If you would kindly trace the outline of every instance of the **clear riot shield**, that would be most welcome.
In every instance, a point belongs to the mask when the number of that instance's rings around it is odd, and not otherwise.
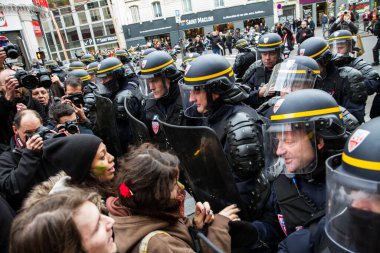
[[[120,140],[118,133],[118,128],[117,128],[115,112],[113,104],[111,100],[98,94],[94,93],[95,96],[96,114],[97,119],[96,120],[97,133],[107,147],[108,152],[117,157],[120,157],[122,154],[122,150]]]
[[[218,212],[228,205],[233,204],[237,204],[241,211],[239,215],[241,219],[249,220],[249,213],[241,199],[234,181],[231,169],[223,151],[222,146],[215,133],[211,128],[200,126],[177,126],[166,123],[159,120],[160,126],[164,131],[168,141],[171,146],[180,160],[181,164],[181,171],[184,178],[184,183],[188,192],[193,196],[196,201],[208,201],[215,213]]]
[[[149,131],[146,125],[131,114],[128,108],[127,101],[125,98],[124,103],[124,108],[126,112],[128,120],[129,120],[130,127],[132,131],[134,142],[137,145],[141,144],[144,142],[149,142],[151,141],[149,133]]]

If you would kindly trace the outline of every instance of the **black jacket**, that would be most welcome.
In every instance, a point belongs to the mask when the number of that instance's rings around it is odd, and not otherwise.
[[[23,201],[32,187],[46,180],[51,176],[55,175],[58,171],[53,169],[46,163],[42,163],[42,153],[33,151],[28,149],[17,146],[14,138],[12,138],[11,145],[9,149],[0,155],[0,190],[11,207],[16,211],[20,208]]]
[[[298,44],[302,44],[301,43],[309,38],[313,37],[314,36],[313,31],[309,28],[300,28],[297,33],[296,36],[296,40]],[[305,35],[305,36],[302,35],[306,34]]]

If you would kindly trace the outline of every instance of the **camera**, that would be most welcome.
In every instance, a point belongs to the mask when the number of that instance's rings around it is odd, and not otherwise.
[[[50,73],[47,72],[46,69],[41,69],[37,72],[37,76],[39,81],[39,87],[43,87],[47,89],[52,85],[51,76],[50,78]]]
[[[5,51],[8,58],[15,59],[19,57],[19,50],[17,45],[9,43],[8,45],[4,47],[4,51]]]
[[[70,100],[75,106],[79,107],[84,106],[84,99],[82,93],[78,93],[76,94],[66,95],[66,99]]]
[[[79,129],[78,124],[76,121],[68,121],[66,122],[62,125],[57,128],[58,132],[59,131],[63,129],[65,129],[68,133],[72,134],[76,134],[79,133]]]
[[[37,87],[43,87],[47,89],[50,88],[51,84],[52,84],[51,80],[50,75],[46,70],[40,70],[37,72],[37,76],[33,75],[22,69],[18,69],[14,75],[14,79],[15,77],[17,79],[19,83],[19,87],[24,87],[28,89],[33,89]]]
[[[37,77],[33,75],[22,69],[18,69],[14,75],[14,79],[15,77],[17,79],[19,83],[19,87],[24,87],[28,89],[33,89],[36,87],[37,87],[39,81]]]
[[[44,141],[57,137],[62,135],[57,135],[57,134],[52,132],[49,128],[42,126],[40,127],[39,127],[35,133],[27,134],[25,136],[25,141],[28,141],[32,136],[38,134]]]

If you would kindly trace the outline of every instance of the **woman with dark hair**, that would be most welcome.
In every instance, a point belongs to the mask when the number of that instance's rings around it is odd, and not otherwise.
[[[112,227],[114,223],[113,219],[104,215],[100,214],[99,209],[94,205],[93,201],[97,198],[95,193],[89,193],[78,189],[50,195],[43,198],[30,207],[22,211],[15,219],[11,227],[9,253],[67,253],[71,252],[82,253],[116,253],[116,247],[112,237]]]
[[[184,217],[182,205],[184,198],[184,192],[178,181],[179,171],[179,161],[177,157],[166,152],[161,152],[150,144],[143,144],[122,161],[115,183],[119,197],[107,199],[107,208],[115,221],[115,240],[119,253],[130,252],[193,252],[197,241],[193,241],[189,228],[206,231],[208,239],[224,252],[231,252],[231,239],[229,233],[228,221],[238,219],[237,213],[239,209],[234,205],[228,206],[218,214],[214,215],[208,203],[197,202],[193,222]],[[202,243],[203,252],[209,252]]]
[[[52,139],[44,142],[43,155],[43,160],[53,168],[65,171],[58,175],[35,187],[24,204],[24,207],[28,207],[37,201],[42,197],[54,192],[63,191],[73,187],[92,190],[100,194],[101,198],[97,206],[104,208],[103,211],[105,211],[105,202],[106,198],[112,195],[112,181],[115,173],[114,162],[114,157],[106,151],[108,150],[101,139],[93,135],[79,134],[70,136]]]

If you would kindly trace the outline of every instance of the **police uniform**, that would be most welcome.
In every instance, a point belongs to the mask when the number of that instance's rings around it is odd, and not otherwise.
[[[141,70],[138,76],[142,79],[142,84],[140,87],[144,90],[142,93],[145,98],[145,103],[141,119],[146,125],[154,142],[158,143],[161,148],[168,148],[165,135],[160,129],[160,127],[157,118],[165,122],[176,125],[180,125],[184,124],[184,120],[182,108],[182,103],[179,89],[178,82],[182,77],[181,72],[178,71],[172,58],[168,53],[161,51],[153,51],[144,57],[141,63]],[[147,80],[155,77],[160,77],[163,85],[169,80],[170,84],[168,89],[164,85],[165,94],[156,100],[150,90]]]
[[[208,126],[213,129],[222,145],[233,174],[235,183],[240,194],[241,198],[250,211],[251,217],[258,217],[269,192],[267,181],[262,171],[264,166],[263,145],[261,130],[263,119],[257,114],[255,110],[243,103],[248,96],[249,89],[245,90],[242,86],[235,85],[234,73],[231,66],[226,59],[221,56],[209,54],[201,56],[191,62],[191,66],[185,74],[181,90],[183,97],[189,97],[183,93],[187,91],[202,89],[206,91],[207,99],[207,110],[206,114],[208,121]],[[219,98],[213,101],[213,94],[219,94]],[[192,104],[185,105],[188,109],[184,108],[187,113]]]
[[[235,47],[237,48],[239,52],[236,56],[235,62],[234,62],[233,66],[233,70],[235,74],[237,79],[241,79],[249,67],[250,66],[256,61],[256,51],[251,49],[246,39],[241,39],[236,42]]]
[[[261,60],[258,60],[249,67],[245,73],[242,78],[242,83],[247,84],[251,89],[250,96],[245,102],[254,108],[257,108],[269,98],[260,98],[259,93],[260,89],[268,82],[270,77],[272,73],[272,69],[269,69],[264,66]],[[269,33],[263,35],[259,40],[259,44],[256,50],[260,53],[273,51],[277,52],[277,63],[281,62],[282,39],[278,34],[274,33]]]
[[[323,90],[332,95],[340,105],[344,107],[352,114],[356,117],[359,122],[364,122],[365,108],[365,103],[368,97],[363,75],[357,70],[351,67],[344,67],[338,68],[330,61],[333,59],[333,55],[329,48],[329,45],[322,38],[314,37],[309,39],[300,45],[298,53],[300,55],[308,56],[314,59],[326,68],[326,73],[321,72],[321,80],[315,84],[315,88]]]

